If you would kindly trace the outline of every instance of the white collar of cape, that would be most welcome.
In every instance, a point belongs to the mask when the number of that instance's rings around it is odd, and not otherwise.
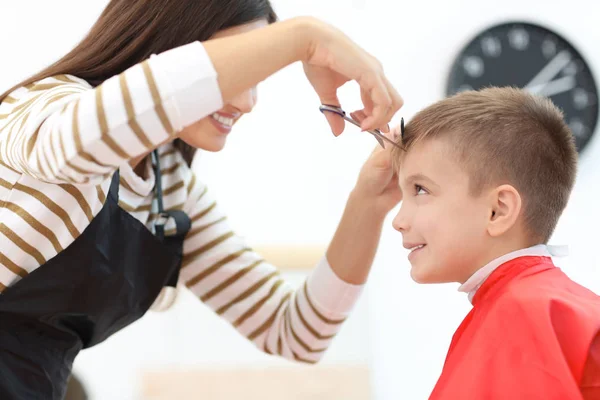
[[[505,254],[493,260],[478,270],[466,281],[457,289],[460,292],[468,293],[468,298],[471,303],[476,292],[490,275],[501,265],[509,261],[519,257],[529,256],[562,257],[567,256],[569,252],[568,246],[564,245],[551,245],[539,244],[531,247],[518,250]]]

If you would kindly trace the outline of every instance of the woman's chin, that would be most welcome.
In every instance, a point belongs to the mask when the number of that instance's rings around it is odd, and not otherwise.
[[[224,138],[221,142],[216,140],[210,143],[204,144],[197,147],[200,149],[211,152],[217,152],[221,151],[225,147],[226,141]]]
[[[217,130],[209,121],[202,120],[180,132],[179,138],[189,145],[195,148],[211,152],[220,152],[225,146],[228,135],[228,133],[223,133]]]
[[[222,150],[225,146],[226,142],[226,137],[212,137],[208,140],[197,141],[191,140],[186,140],[181,138],[185,143],[197,149],[198,149],[210,152],[218,152]]]

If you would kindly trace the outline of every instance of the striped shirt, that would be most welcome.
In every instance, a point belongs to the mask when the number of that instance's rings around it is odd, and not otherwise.
[[[184,241],[184,253],[179,284],[186,287],[263,351],[295,360],[312,363],[319,360],[350,311],[362,288],[345,283],[336,276],[324,257],[299,289],[293,290],[281,277],[278,270],[250,249],[231,229],[208,189],[187,165],[179,152],[170,142],[181,129],[221,108],[222,102],[215,71],[202,45],[197,42],[154,56],[93,88],[86,82],[72,75],[54,76],[15,90],[0,105],[0,292],[22,279],[62,251],[76,239],[103,207],[113,173],[120,169],[119,203],[121,207],[152,230],[158,207],[154,193],[154,173],[150,157],[145,158],[146,178],[138,177],[127,161],[159,146],[165,210],[183,210],[191,217],[192,227]],[[174,233],[174,220],[168,220],[166,234]]]

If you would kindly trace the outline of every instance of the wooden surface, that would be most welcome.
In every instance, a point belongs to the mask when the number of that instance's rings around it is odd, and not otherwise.
[[[221,400],[307,400],[367,400],[371,398],[368,366],[317,366],[223,369],[200,369],[157,371],[146,372],[142,377],[142,400],[153,400],[216,399]]]

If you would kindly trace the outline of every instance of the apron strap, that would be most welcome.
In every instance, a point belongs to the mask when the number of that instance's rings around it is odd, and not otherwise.
[[[119,194],[120,176],[119,169],[117,169],[114,173],[112,177],[112,178],[109,191],[109,195],[114,201],[118,203],[119,199]]]
[[[158,210],[158,215],[157,219],[154,224],[156,235],[161,241],[164,239],[164,227],[168,220],[169,216],[164,210],[163,201],[162,181],[161,177],[160,162],[160,158],[157,150],[152,151],[153,165],[155,176],[155,187]]]
[[[180,210],[175,210],[165,211],[163,203],[163,195],[161,173],[159,155],[157,149],[152,152],[153,166],[155,174],[155,189],[157,202],[158,216],[154,224],[156,235],[161,241],[164,239],[165,233],[165,226],[170,218],[173,218],[175,223],[176,231],[173,235],[174,236],[184,237],[189,231],[191,227],[191,220],[187,214]]]

